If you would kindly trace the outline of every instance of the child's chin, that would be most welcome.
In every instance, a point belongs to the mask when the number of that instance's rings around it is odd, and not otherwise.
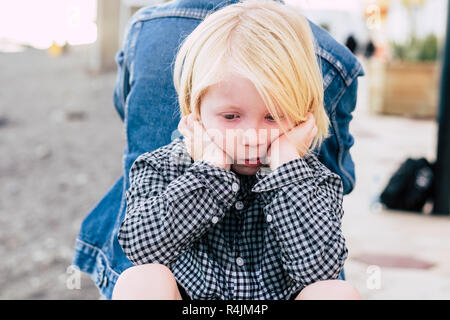
[[[236,173],[243,175],[254,175],[258,172],[261,167],[262,166],[248,166],[241,164],[233,164],[231,167],[232,170]]]

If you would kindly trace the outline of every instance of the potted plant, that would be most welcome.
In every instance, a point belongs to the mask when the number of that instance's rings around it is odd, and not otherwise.
[[[408,40],[403,43],[390,42],[391,59],[381,64],[377,64],[372,76],[371,83],[371,109],[379,113],[429,118],[436,116],[438,107],[438,84],[439,80],[438,51],[439,44],[436,35],[430,34],[424,38],[418,38],[416,33],[417,27],[417,9],[427,1],[424,0],[401,0],[408,10],[412,22]]]

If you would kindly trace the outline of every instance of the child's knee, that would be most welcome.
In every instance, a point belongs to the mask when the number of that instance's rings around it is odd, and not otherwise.
[[[300,293],[296,299],[303,300],[308,300],[306,299],[315,300],[357,300],[361,299],[358,289],[348,282],[343,280],[325,280],[323,281],[319,281],[308,286],[303,289]]]
[[[125,279],[129,281],[141,281],[149,278],[158,280],[159,279],[170,278],[174,277],[171,271],[167,266],[160,264],[153,263],[149,264],[138,265],[131,267],[122,272],[119,277],[118,281]]]
[[[113,293],[113,299],[122,299],[145,298],[153,292],[157,292],[170,294],[175,291],[177,287],[175,278],[169,268],[161,264],[145,264],[131,267],[122,272],[116,282]]]

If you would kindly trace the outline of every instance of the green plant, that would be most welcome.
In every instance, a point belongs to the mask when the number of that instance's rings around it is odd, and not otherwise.
[[[410,21],[411,21],[411,27],[410,38],[412,39],[416,38],[416,31],[417,27],[416,26],[417,16],[417,12],[421,6],[422,7],[427,1],[428,0],[403,0],[401,1],[403,5],[406,9],[407,9]]]
[[[426,38],[420,39],[417,36],[417,17],[418,11],[428,0],[401,0],[403,6],[407,9],[411,25],[409,39],[404,43],[400,44],[392,41],[391,46],[394,59],[409,61],[436,61],[438,58],[438,40],[435,34],[429,34]]]
[[[414,36],[410,38],[410,40],[403,44],[392,42],[391,45],[394,60],[395,59],[407,61],[436,61],[438,58],[438,40],[435,34],[429,34],[426,38],[420,39]]]

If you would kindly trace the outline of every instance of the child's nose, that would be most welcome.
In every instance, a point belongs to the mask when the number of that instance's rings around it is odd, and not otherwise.
[[[248,129],[244,131],[242,135],[242,144],[246,146],[257,146],[263,143],[260,138],[261,132],[258,131],[260,130],[254,129]]]

